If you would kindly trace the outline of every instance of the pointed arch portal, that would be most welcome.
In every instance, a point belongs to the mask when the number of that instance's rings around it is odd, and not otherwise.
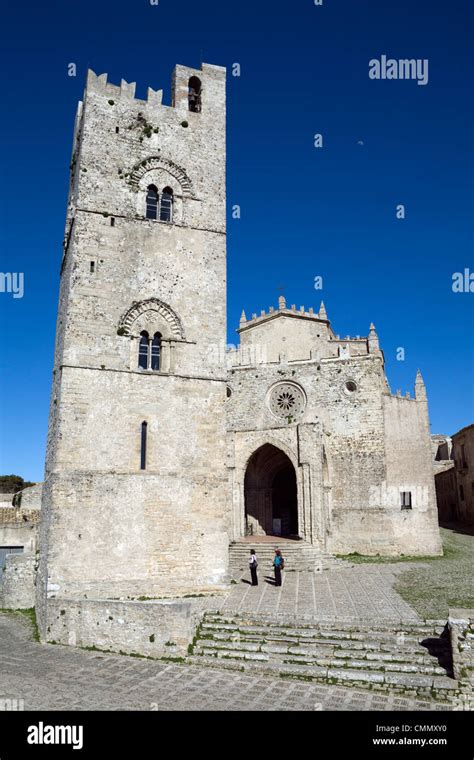
[[[248,533],[256,535],[298,536],[298,518],[297,485],[295,469],[289,457],[281,450],[271,444],[265,444],[256,451],[249,459],[245,475],[244,489],[245,495],[245,514]]]

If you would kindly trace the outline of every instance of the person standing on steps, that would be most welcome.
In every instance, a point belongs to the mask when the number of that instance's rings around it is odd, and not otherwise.
[[[273,563],[274,568],[275,580],[275,586],[282,586],[281,571],[284,567],[284,559],[279,549],[275,549],[275,555]]]
[[[258,564],[256,554],[254,549],[250,549],[249,565],[251,576],[251,586],[258,586],[258,582],[257,571]]]

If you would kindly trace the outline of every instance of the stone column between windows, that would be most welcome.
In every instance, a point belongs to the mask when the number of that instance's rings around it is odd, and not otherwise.
[[[171,340],[170,340],[168,345],[169,361],[168,369],[169,373],[173,374],[175,371],[175,341]]]
[[[170,365],[170,340],[162,338],[161,343],[160,368],[160,372],[167,373],[171,372]]]

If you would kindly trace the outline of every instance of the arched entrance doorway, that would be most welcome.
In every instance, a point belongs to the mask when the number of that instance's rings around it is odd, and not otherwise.
[[[248,463],[244,482],[245,496],[245,508],[246,526],[248,534],[257,535],[267,535],[298,536],[298,514],[296,474],[292,463],[284,452],[271,444],[265,444],[254,453]]]

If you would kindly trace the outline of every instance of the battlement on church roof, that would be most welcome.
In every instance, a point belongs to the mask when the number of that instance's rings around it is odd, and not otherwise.
[[[268,312],[261,310],[259,315],[253,313],[251,319],[247,320],[244,310],[242,313],[240,320],[238,332],[250,328],[267,320],[272,319],[278,316],[284,315],[292,317],[297,317],[326,322],[328,326],[330,325],[323,303],[321,305],[319,312],[315,312],[313,307],[309,307],[307,311],[304,306],[300,306],[298,310],[294,303],[288,308],[286,304],[286,300],[284,296],[280,296],[279,303],[277,308],[270,306]]]

